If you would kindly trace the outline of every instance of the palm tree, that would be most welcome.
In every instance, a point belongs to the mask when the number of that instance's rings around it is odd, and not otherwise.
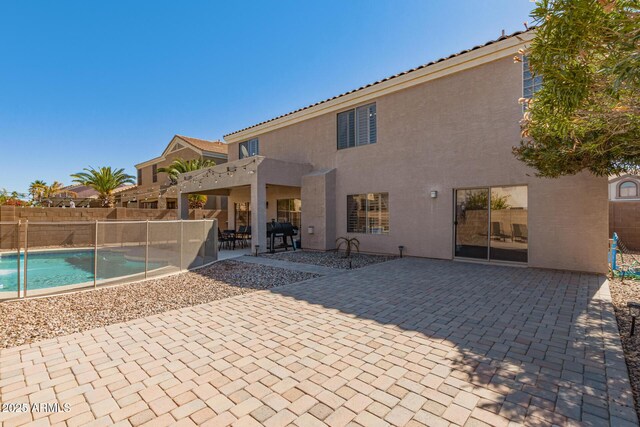
[[[102,202],[103,206],[114,207],[115,203],[115,197],[113,193],[115,189],[125,184],[131,184],[135,183],[133,176],[125,173],[123,168],[114,170],[110,167],[101,167],[97,169],[91,168],[84,168],[83,171],[72,175],[73,181],[91,188],[98,192],[98,197]]]
[[[159,168],[158,172],[166,173],[171,181],[172,185],[177,184],[179,174],[181,174],[215,166],[217,164],[212,160],[199,158],[190,160],[185,160],[181,158],[178,158],[171,163],[167,168]],[[189,202],[189,208],[194,209],[202,209],[207,201],[207,196],[203,195],[191,194],[188,196]]]
[[[46,182],[41,180],[36,180],[31,183],[29,188],[29,192],[34,202],[39,202],[43,198],[45,190],[47,186]]]
[[[198,170],[215,166],[217,164],[212,160],[199,158],[190,160],[186,160],[181,158],[178,158],[171,163],[168,167],[158,168],[158,172],[166,173],[171,181],[172,184],[177,184],[179,174]]]
[[[50,185],[45,185],[43,195],[46,198],[51,198],[65,192],[63,184],[57,181],[55,181]]]

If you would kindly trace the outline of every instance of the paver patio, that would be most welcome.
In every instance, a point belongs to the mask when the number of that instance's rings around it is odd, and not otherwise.
[[[70,412],[1,413],[0,422],[7,426],[33,422],[79,425],[228,425],[305,426],[464,425],[553,424],[638,425],[628,379],[605,278],[584,274],[406,258],[296,284],[191,307],[0,352],[0,390],[3,403],[69,403]]]

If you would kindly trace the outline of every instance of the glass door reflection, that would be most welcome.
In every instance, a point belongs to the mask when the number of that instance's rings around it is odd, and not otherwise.
[[[527,262],[528,258],[528,213],[527,186],[510,186],[506,187],[491,187],[490,236],[490,259],[495,260],[519,262]]]
[[[483,259],[488,259],[488,236],[489,206],[488,202],[489,194],[489,190],[485,188],[475,189],[456,190],[455,225],[455,256],[459,257]]]

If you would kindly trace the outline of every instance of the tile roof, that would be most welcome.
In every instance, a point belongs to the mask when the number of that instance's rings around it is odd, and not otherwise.
[[[138,186],[135,184],[130,184],[128,185],[123,185],[117,188],[113,191],[114,194],[118,194],[129,190],[134,188]]]
[[[387,81],[394,79],[407,74],[427,67],[447,60],[461,55],[490,45],[519,35],[535,29],[535,27],[530,27],[524,31],[518,31],[508,35],[504,35],[494,40],[489,41],[481,45],[476,46],[430,62],[385,78],[338,95],[295,110],[290,112],[256,124],[224,135],[225,137],[239,133],[279,119],[336,99]]]
[[[218,153],[223,154],[228,154],[228,147],[226,143],[219,141],[212,141],[189,137],[181,135],[175,135],[180,139],[198,149],[210,152]]]

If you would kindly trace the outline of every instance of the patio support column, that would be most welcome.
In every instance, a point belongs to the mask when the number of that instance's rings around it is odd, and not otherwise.
[[[179,218],[177,219],[188,220],[189,218],[189,211],[188,194],[182,192],[178,194],[178,208]]]
[[[259,173],[256,173],[252,179],[251,188],[251,204],[250,204],[252,212],[251,218],[252,248],[252,252],[255,252],[255,244],[259,245],[259,252],[265,252],[267,243],[266,234],[267,213],[266,202],[266,183],[260,178]]]

